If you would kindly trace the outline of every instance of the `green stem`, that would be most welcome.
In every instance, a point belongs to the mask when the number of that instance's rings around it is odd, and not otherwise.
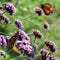
[[[7,54],[9,54],[12,50],[13,49],[10,49]]]
[[[36,43],[36,35],[34,38],[34,43]]]

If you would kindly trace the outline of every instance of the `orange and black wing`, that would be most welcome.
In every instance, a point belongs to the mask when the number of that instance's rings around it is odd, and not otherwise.
[[[21,51],[14,45],[12,49],[19,54],[21,54]]]
[[[17,32],[15,35],[10,38],[8,42],[8,46],[9,48],[13,48],[14,44],[18,37],[18,36]]]
[[[41,7],[46,15],[48,15],[54,12],[55,10],[56,9],[52,7],[49,3],[44,3],[46,4],[42,4]]]
[[[8,47],[12,49],[16,52],[20,54],[21,54],[21,52],[14,44],[18,37],[18,33],[17,33],[9,39],[8,43]]]
[[[47,9],[53,7],[48,3],[44,3],[46,4],[41,4],[41,8],[43,9],[46,8]]]

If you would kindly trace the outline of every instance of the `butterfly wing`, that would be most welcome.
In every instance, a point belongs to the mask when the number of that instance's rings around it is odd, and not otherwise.
[[[50,13],[50,11],[46,9],[44,9],[44,13],[47,15],[51,14]]]
[[[17,32],[15,35],[10,38],[8,42],[8,46],[9,48],[13,48],[15,42],[18,37],[18,36]]]
[[[51,8],[51,5],[48,3],[44,3],[46,4],[41,4],[41,8],[44,9],[44,8],[47,9]]]
[[[55,10],[56,9],[52,7],[49,3],[44,3],[46,4],[42,4],[41,6],[45,14],[48,15],[54,12]]]
[[[21,52],[14,44],[13,49],[14,51],[20,54],[21,54]]]
[[[52,7],[50,9],[51,14],[52,13],[56,10],[56,9]]]

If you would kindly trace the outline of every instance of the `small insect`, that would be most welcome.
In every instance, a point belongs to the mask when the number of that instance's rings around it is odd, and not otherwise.
[[[14,50],[16,52],[20,54],[21,52],[14,44],[18,37],[18,33],[15,34],[15,35],[11,37],[8,41],[8,48],[10,48]]]
[[[46,4],[42,4],[41,7],[46,15],[50,15],[52,13],[56,10],[54,7],[51,7],[53,6],[48,3],[44,3]]]

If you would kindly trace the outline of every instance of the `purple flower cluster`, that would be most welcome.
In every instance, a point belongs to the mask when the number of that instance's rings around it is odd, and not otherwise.
[[[50,41],[45,41],[46,46],[47,46],[52,50],[50,51],[55,52],[56,50],[56,46],[54,42]]]
[[[36,30],[34,30],[33,33],[36,37],[41,38],[43,37],[42,33],[40,31]]]
[[[10,22],[8,17],[4,14],[2,13],[4,12],[0,11],[0,19],[2,20],[7,24]]]
[[[6,47],[7,46],[7,42],[6,41],[5,36],[1,35],[0,36],[0,46]]]
[[[12,37],[9,36],[5,36],[6,41],[7,41]]]
[[[58,60],[57,57],[53,56],[51,56],[50,55],[49,60]]]
[[[57,60],[57,57],[53,56],[51,56],[49,51],[44,49],[45,48],[41,49],[41,53],[40,51],[42,60]]]
[[[37,7],[36,9],[35,7],[35,11],[40,17],[42,14],[42,10],[41,9]]]
[[[17,32],[19,36],[19,40],[26,39],[26,40],[30,40],[29,36],[22,30],[19,29]]]
[[[19,40],[17,41],[16,42],[17,46],[18,45],[19,50],[24,50],[26,53],[31,54],[31,53],[33,49],[33,48],[30,44],[30,39],[28,35],[23,31],[19,29],[17,32],[19,36]]]
[[[10,13],[10,15],[11,15],[16,12],[16,9],[13,4],[12,4],[8,2],[9,3],[6,2],[4,3],[3,4],[3,9]]]
[[[46,51],[43,47],[43,50],[42,48],[40,54],[41,52],[41,56],[42,60],[47,60],[49,57],[50,52],[47,50]]]
[[[31,54],[31,53],[33,49],[31,45],[30,46],[30,41],[28,40],[24,40],[20,41],[16,41],[16,43],[18,46],[19,50],[24,50],[26,53]]]
[[[15,23],[19,29],[22,29],[23,27],[22,21],[18,19],[14,21],[16,22]]]
[[[48,30],[50,27],[50,25],[46,22],[45,21],[44,25],[43,25],[46,30]]]
[[[0,50],[0,55],[4,57],[6,57],[6,53],[4,51]]]
[[[30,41],[28,40],[23,39],[22,41],[18,40],[17,42],[16,40],[16,44],[20,45],[18,44],[25,44],[23,45],[30,44]]]

